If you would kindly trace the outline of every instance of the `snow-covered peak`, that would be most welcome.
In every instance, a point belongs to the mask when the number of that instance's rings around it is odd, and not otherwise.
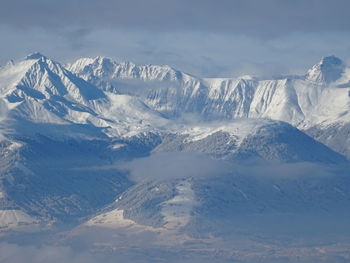
[[[321,123],[332,123],[340,121],[349,122],[349,111],[348,100],[350,89],[349,75],[340,58],[332,57],[325,57],[308,72],[306,81],[303,76],[293,78],[287,78],[263,80],[248,76],[242,76],[238,78],[198,78],[164,65],[140,65],[130,62],[120,62],[106,57],[82,58],[66,67],[38,53],[27,56],[31,58],[0,68],[0,96],[8,101],[11,107],[28,100],[44,105],[52,111],[59,112],[59,116],[68,116],[70,120],[77,120],[71,116],[72,111],[80,118],[83,114],[79,114],[75,105],[77,105],[86,112],[92,112],[111,120],[124,115],[119,113],[112,116],[108,114],[117,102],[123,104],[123,110],[128,103],[121,103],[121,98],[113,100],[112,95],[125,95],[136,98],[150,109],[154,113],[158,113],[167,118],[176,118],[185,119],[189,116],[205,121],[210,120],[230,120],[238,118],[268,118],[285,121],[303,129]],[[334,79],[338,80],[327,85]]]
[[[342,74],[344,71],[345,66],[341,59],[338,58],[334,56],[329,56],[321,59],[321,61],[308,70],[306,74],[306,78],[307,80],[319,83],[329,83],[335,81],[340,78]]]
[[[92,69],[97,70],[100,72],[108,72],[114,67],[117,65],[117,62],[111,58],[107,57],[99,56],[93,58],[92,57],[82,58],[81,58],[70,64],[66,66],[69,70],[77,74],[77,73],[81,74],[86,73],[84,74],[90,73]]]
[[[80,71],[85,68],[84,67],[93,63],[94,62],[94,58],[87,57],[85,58],[81,58],[77,59],[74,63],[68,64],[67,63],[66,67],[71,69],[72,71],[76,72]]]
[[[167,65],[139,65],[132,62],[128,61],[119,62],[107,57],[99,57],[93,58],[85,58],[79,59],[75,62],[70,65],[68,65],[68,69],[74,73],[77,74],[87,80],[91,80],[93,78],[120,79],[138,79],[146,81],[169,81],[182,80],[183,76],[187,75]]]
[[[68,122],[79,123],[86,123],[89,118],[90,123],[96,114],[94,111],[94,105],[105,99],[106,95],[99,89],[73,74],[65,68],[59,63],[38,54],[34,54],[22,60],[0,69],[0,97],[6,105],[9,111],[9,115],[14,119],[25,119],[37,123],[64,123]]]
[[[13,82],[6,85],[8,91],[12,91],[15,93],[5,95],[24,99],[24,95],[38,99],[48,99],[53,96],[65,96],[80,102],[82,102],[87,99],[104,97],[101,91],[94,87],[90,84],[77,77],[69,71],[61,64],[48,58],[37,52],[27,56],[25,60],[14,63],[8,70],[3,74],[8,76],[12,74],[16,75]]]

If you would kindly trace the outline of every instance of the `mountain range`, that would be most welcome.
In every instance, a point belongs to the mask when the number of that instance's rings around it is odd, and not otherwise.
[[[161,234],[161,242],[168,235],[175,235],[178,242],[205,240],[210,236],[222,236],[223,228],[230,232],[228,221],[246,216],[299,215],[348,215],[346,208],[350,203],[350,182],[348,178],[350,153],[350,68],[336,56],[324,57],[303,75],[263,79],[251,76],[232,78],[200,78],[167,66],[139,65],[103,57],[82,58],[66,66],[39,53],[34,53],[19,61],[10,61],[0,69],[0,231],[5,236],[12,231],[39,231],[57,229],[67,224],[75,228],[70,235],[84,235],[93,228],[130,229],[131,233],[143,231]]]

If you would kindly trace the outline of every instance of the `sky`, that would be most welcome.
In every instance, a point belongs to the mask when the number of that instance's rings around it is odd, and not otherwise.
[[[348,62],[350,58],[350,21],[349,17],[350,1],[346,0],[176,0],[59,0],[0,0],[0,65],[11,59],[21,59],[31,52],[38,51],[56,60],[66,63],[80,57],[93,57],[99,55],[146,64],[166,64],[201,77],[232,77],[248,74],[265,77],[283,74],[301,74],[324,56],[335,55]]]

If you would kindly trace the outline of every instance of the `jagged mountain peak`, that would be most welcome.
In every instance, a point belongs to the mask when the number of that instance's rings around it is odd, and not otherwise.
[[[267,80],[259,79],[249,76],[242,76],[238,78],[199,78],[175,69],[169,66],[145,65],[140,65],[130,62],[117,61],[107,57],[100,56],[93,58],[82,58],[70,65],[64,66],[48,58],[23,60],[9,67],[0,69],[0,89],[3,97],[13,103],[21,102],[28,97],[42,103],[57,97],[64,98],[69,101],[87,106],[96,99],[104,98],[108,101],[110,94],[132,96],[140,100],[151,109],[169,118],[182,118],[188,114],[196,116],[204,120],[229,120],[237,118],[268,118],[285,121],[297,126],[305,128],[320,123],[332,123],[336,120],[348,121],[348,87],[345,81],[342,89],[324,88],[332,70],[342,72],[343,62],[334,56],[324,58],[309,71],[308,80],[304,82],[304,76],[292,78],[276,78]],[[30,57],[38,57],[42,54],[36,54]],[[340,80],[335,84],[339,86]]]
[[[68,71],[63,65],[44,56],[39,53],[35,53],[22,60],[16,62],[9,66],[0,69],[0,97],[4,102],[12,119],[24,119],[40,123],[43,122],[62,123],[66,121],[72,121],[78,123],[83,122],[91,116],[95,115],[91,105],[97,100],[106,98],[105,94],[99,89]]]
[[[167,65],[138,64],[130,61],[119,61],[106,57],[97,57],[95,58],[87,58],[79,59],[73,63],[67,66],[68,69],[86,80],[91,81],[98,79],[137,79],[145,81],[180,81],[184,78],[190,78],[190,75],[175,69]],[[95,83],[93,84],[104,86],[99,83]]]
[[[156,68],[171,71],[180,71],[168,65],[144,64],[137,63],[129,60],[122,60],[104,56],[95,56],[97,57],[92,57],[80,58],[75,61],[66,67],[73,71],[80,70],[82,70],[85,66],[98,67],[96,66],[107,65],[113,65],[117,67],[141,68]]]
[[[340,78],[343,72],[344,72],[345,66],[342,60],[337,57],[333,55],[331,56],[327,56],[322,58],[320,61],[307,71],[306,75],[306,79],[310,81],[321,83],[329,83],[335,81]]]
[[[36,52],[27,56],[24,60],[12,63],[10,69],[4,69],[4,75],[10,76],[14,75],[12,82],[6,83],[7,87],[13,87],[23,91],[36,90],[50,96],[57,95],[63,95],[72,92],[72,96],[76,95],[81,92],[85,93],[88,90],[92,90],[91,84],[88,83],[77,77],[68,70],[60,63],[50,59],[38,52]],[[80,92],[72,91],[79,87],[80,87]]]

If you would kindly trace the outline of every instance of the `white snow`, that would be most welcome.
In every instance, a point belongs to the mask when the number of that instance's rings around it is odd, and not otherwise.
[[[186,225],[191,220],[192,216],[192,209],[197,203],[195,198],[195,194],[191,187],[191,183],[190,179],[186,179],[179,182],[176,186],[177,195],[173,197],[173,198],[162,203],[161,213],[164,217],[165,224],[164,229],[170,230],[177,229]],[[132,220],[124,218],[123,214],[123,210],[115,209],[108,212],[103,213],[94,217],[85,223],[86,226],[98,226],[114,228],[123,227],[140,227],[151,230],[151,229],[155,230],[155,228],[144,226],[139,225]]]
[[[215,122],[203,123],[196,125],[189,125],[185,128],[179,129],[181,134],[185,134],[190,136],[186,138],[186,142],[192,142],[201,140],[217,132],[225,132],[231,134],[231,139],[235,141],[236,145],[239,146],[242,141],[249,135],[253,135],[256,131],[263,126],[273,124],[274,122],[267,119],[262,120],[252,119],[238,119],[228,122]]]
[[[111,146],[111,149],[115,150],[123,148],[127,146],[126,144],[115,144]]]
[[[181,128],[174,118],[167,119],[167,114],[194,114],[198,120],[212,119],[267,118],[284,121],[303,129],[318,125],[327,125],[340,122],[346,123],[350,121],[350,104],[349,100],[350,86],[350,69],[342,66],[336,58],[325,58],[309,70],[314,73],[333,76],[338,73],[338,65],[343,72],[337,81],[328,85],[323,82],[311,80],[306,77],[271,80],[259,80],[249,76],[232,79],[228,78],[200,79],[167,66],[139,65],[129,62],[117,62],[105,57],[83,58],[68,66],[70,70],[87,80],[95,79],[116,84],[115,88],[127,92],[127,94],[121,94],[112,90],[107,92],[89,85],[81,80],[77,82],[62,65],[36,53],[22,61],[9,63],[0,69],[0,93],[2,112],[1,120],[4,125],[8,125],[7,115],[24,118],[36,123],[50,123],[63,125],[76,124],[90,124],[103,129],[109,137],[129,137],[144,133],[165,130],[178,132]],[[238,137],[238,142],[254,129],[253,125],[246,126],[228,123],[214,127],[206,124],[195,125],[191,123],[180,132],[191,135],[189,140],[196,141],[220,130],[228,132]],[[12,95],[22,98],[23,102],[9,102],[5,96]],[[26,85],[26,92],[17,88],[17,84]],[[60,81],[54,81],[50,74],[54,74]],[[98,92],[101,96],[94,97]],[[87,99],[90,95],[94,99]],[[47,133],[54,132],[47,129]]]
[[[332,85],[327,86],[323,82],[300,78],[269,80],[258,80],[250,76],[245,76],[234,79],[227,78],[201,79],[176,70],[168,66],[139,65],[129,62],[116,62],[109,58],[100,57],[94,58],[83,58],[68,66],[70,70],[87,80],[93,77],[112,83],[119,80],[128,81],[139,81],[130,88],[124,84],[130,82],[117,82],[116,88],[128,92],[128,94],[117,94],[113,91],[103,93],[105,97],[88,100],[84,98],[83,91],[88,89],[82,81],[82,86],[77,86],[61,65],[42,56],[36,55],[31,59],[9,64],[0,69],[0,84],[1,96],[10,112],[14,111],[19,115],[36,122],[64,124],[71,123],[84,124],[91,123],[98,127],[106,128],[105,133],[112,137],[117,136],[130,137],[144,132],[171,129],[175,127],[161,114],[171,112],[185,113],[193,108],[197,108],[196,113],[201,118],[227,119],[238,118],[268,118],[285,121],[304,129],[316,125],[350,121],[349,98],[350,86],[346,87],[349,80],[349,69],[344,69],[343,75]],[[23,102],[10,103],[4,98],[11,93],[16,94],[22,97],[26,95],[20,90],[16,90],[15,86],[23,80],[31,85],[32,89],[41,92],[46,99],[40,100],[29,97]],[[323,60],[314,66],[311,71],[321,74],[334,74],[332,64],[337,70],[337,59]],[[191,140],[198,140],[218,130],[201,126],[188,128],[192,135]],[[69,107],[61,102],[59,106],[49,98],[51,93],[69,102],[74,108]],[[64,87],[52,81],[48,75],[48,70],[58,75]],[[42,104],[48,102],[53,104],[54,109],[43,108]],[[235,133],[242,133],[243,138],[245,128],[239,128]],[[322,68],[325,62],[332,70]],[[149,90],[142,89],[144,85],[148,87],[155,86]]]
[[[123,218],[123,210],[120,210],[116,209],[105,213],[103,213],[91,219],[84,224],[87,226],[95,226],[112,227],[110,228],[119,227],[125,227],[133,225],[135,225],[135,222],[131,220]]]
[[[175,229],[183,227],[188,224],[192,217],[191,213],[193,208],[197,203],[195,199],[195,194],[191,187],[191,183],[189,179],[187,179],[182,181],[176,185],[177,195],[162,204],[162,208],[161,213],[164,217],[165,224],[164,227],[168,229]]]
[[[237,78],[211,78],[200,79],[172,69],[166,66],[138,65],[128,62],[118,62],[105,58],[87,59],[77,60],[76,65],[69,68],[84,78],[99,77],[112,83],[119,80],[141,80],[145,83],[139,83],[138,86],[146,86],[157,81],[163,87],[150,94],[146,92],[146,99],[144,92],[138,93],[141,89],[130,89],[126,92],[140,98],[150,107],[161,112],[185,112],[194,107],[198,107],[199,113],[206,117],[212,115],[214,119],[245,117],[254,118],[270,118],[285,121],[299,127],[306,128],[322,123],[331,123],[335,120],[349,121],[348,88],[341,89],[327,84],[328,79],[335,79],[338,74],[343,74],[336,83],[345,85],[349,80],[349,69],[344,69],[342,64],[334,57],[326,57],[308,71],[306,79],[295,77],[273,80],[259,80],[250,76],[244,76]],[[173,89],[167,84],[168,79],[180,85]],[[205,94],[206,98],[203,103],[201,94]],[[84,69],[78,66],[84,64]]]
[[[100,109],[101,116],[107,119],[116,120],[108,124],[112,127],[109,131],[111,136],[122,136],[129,137],[145,132],[153,130],[161,129],[167,125],[170,122],[164,118],[157,112],[151,109],[141,101],[134,97],[127,95],[118,95],[110,93],[105,93],[108,95],[109,103],[103,106],[105,107]]]

